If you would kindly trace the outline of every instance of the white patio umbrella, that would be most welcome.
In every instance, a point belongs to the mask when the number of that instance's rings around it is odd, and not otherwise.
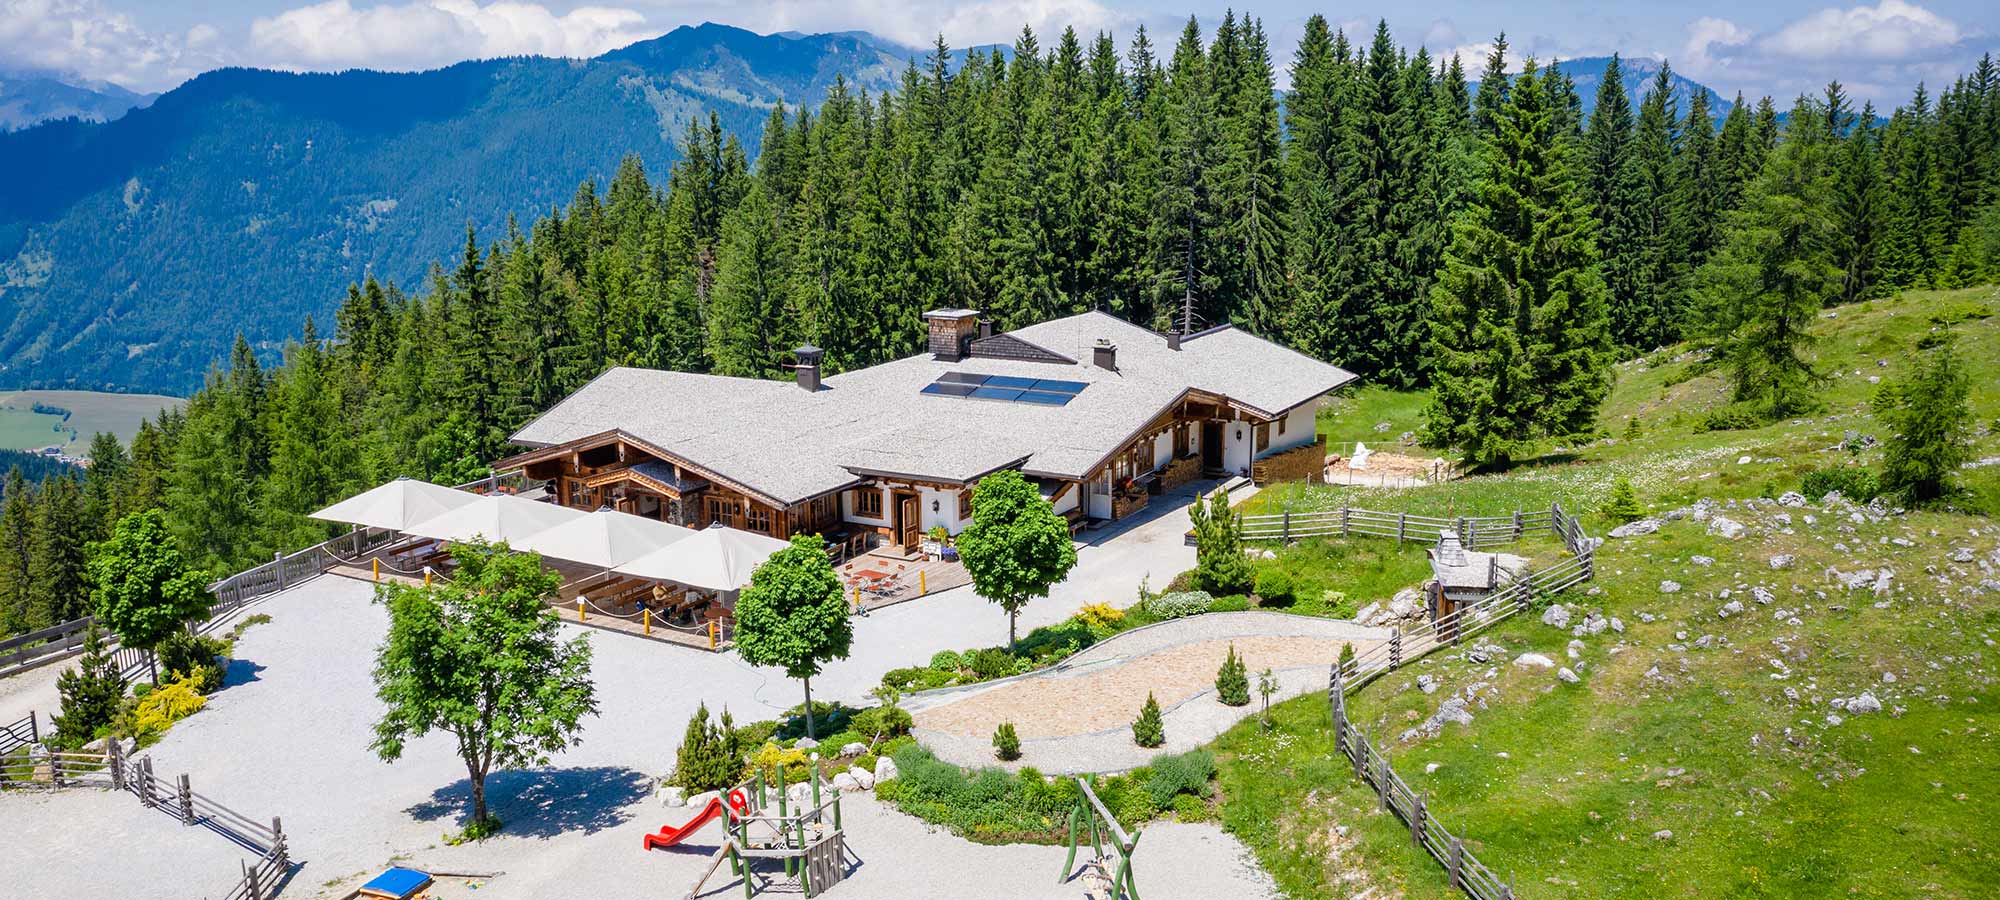
[[[310,514],[315,519],[400,531],[417,522],[433,518],[480,500],[481,495],[406,477],[401,477]]]
[[[728,527],[710,527],[639,558],[615,567],[614,571],[639,577],[666,580],[706,590],[736,591],[748,584],[753,571],[775,552],[787,546],[789,542]]]
[[[693,530],[654,519],[601,507],[580,519],[530,535],[512,543],[514,549],[535,551],[547,557],[600,568],[609,568],[631,561],[696,534]]]
[[[488,495],[435,517],[414,523],[401,530],[423,537],[449,541],[464,541],[476,539],[507,543],[512,547],[522,540],[552,528],[575,522],[588,516],[587,512],[550,503],[528,500],[509,495]]]

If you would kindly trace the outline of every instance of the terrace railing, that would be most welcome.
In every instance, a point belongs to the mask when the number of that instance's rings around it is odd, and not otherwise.
[[[1287,541],[1298,538],[1359,535],[1425,543],[1434,543],[1443,529],[1456,533],[1462,546],[1472,549],[1510,544],[1521,540],[1525,534],[1552,528],[1560,507],[1553,505],[1547,510],[1517,511],[1508,516],[1440,517],[1398,512],[1388,512],[1345,506],[1333,509],[1286,512],[1241,516],[1242,539]]]

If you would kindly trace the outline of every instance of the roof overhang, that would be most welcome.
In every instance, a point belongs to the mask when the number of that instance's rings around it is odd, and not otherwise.
[[[557,444],[549,445],[497,461],[492,466],[497,471],[512,471],[533,463],[556,459],[616,441],[622,441],[660,459],[668,460],[695,471],[713,483],[739,492],[755,500],[780,509],[791,506],[794,501],[782,499],[727,476],[682,455],[665,449],[620,429],[612,429]]]

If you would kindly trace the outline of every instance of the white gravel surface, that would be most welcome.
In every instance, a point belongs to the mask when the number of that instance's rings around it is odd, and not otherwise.
[[[282,817],[301,868],[284,897],[336,897],[392,862],[462,861],[507,872],[472,895],[483,898],[676,896],[706,861],[706,854],[644,852],[639,837],[691,813],[659,808],[649,797],[653,776],[671,769],[673,752],[697,703],[753,721],[800,702],[799,685],[776,670],[748,667],[732,654],[709,654],[567,624],[565,633],[591,635],[601,713],[587,721],[581,744],[536,770],[499,773],[489,780],[489,803],[508,826],[501,836],[475,847],[448,848],[440,841],[468,812],[464,769],[441,734],[411,742],[398,763],[382,763],[368,749],[379,708],[368,672],[388,619],[366,583],[323,576],[257,604],[274,621],[249,629],[238,646],[229,685],[211,697],[208,709],[174,727],[151,752],[161,778],[188,773],[196,790],[253,818]],[[145,897],[169,884],[175,897],[222,893],[205,885],[211,871],[235,872],[239,850],[214,834],[184,828],[126,795],[69,792],[46,798],[5,798],[0,813],[31,803],[45,825],[16,830],[8,814],[9,859],[37,859],[31,897]],[[1082,883],[1056,886],[1059,849],[976,846],[860,799],[851,809],[850,845],[863,863],[833,895],[868,898],[1081,897]],[[815,698],[861,700],[889,668],[921,663],[937,650],[1001,643],[1007,623],[998,609],[963,588],[885,610],[857,622],[853,656],[815,678]],[[1027,609],[1022,629],[1061,619],[1088,602],[1124,602],[1147,573],[1158,583],[1193,564],[1184,505],[1175,505],[1081,550],[1076,577]],[[1270,892],[1262,875],[1242,861],[1242,845],[1212,826],[1163,824],[1141,844],[1141,889],[1150,897],[1262,897]],[[182,853],[129,853],[97,838],[109,822],[136,847],[144,840],[175,841],[197,849]],[[53,703],[51,672],[46,686],[7,684],[0,701],[41,709]]]
[[[0,791],[0,833],[5,835],[6,849],[0,852],[0,896],[30,900],[65,898],[118,898],[122,900],[179,900],[226,895],[240,878],[240,864],[255,857],[221,836],[200,827],[187,827],[166,812],[144,808],[132,794],[85,787],[55,793]]]

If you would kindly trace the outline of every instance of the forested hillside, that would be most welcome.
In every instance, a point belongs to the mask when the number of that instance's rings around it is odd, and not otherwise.
[[[404,282],[417,281],[469,223],[493,233],[513,214],[536,217],[566,201],[586,179],[607,179],[626,154],[662,169],[677,157],[676,142],[713,116],[732,135],[748,135],[752,155],[763,117],[776,102],[816,98],[843,72],[860,89],[886,88],[907,59],[850,36],[766,37],[719,26],[682,29],[593,60],[527,58],[475,61],[431,72],[300,74],[238,69],[209,72],[112,123],[60,121],[0,136],[0,172],[37,174],[0,184],[0,358],[7,386],[101,388],[186,393],[240,330],[268,351],[308,313],[330,311],[344,285],[372,274]]]
[[[77,534],[100,534],[117,515],[157,504],[194,559],[233,568],[329,535],[304,513],[400,473],[448,483],[483,475],[512,430],[612,364],[776,376],[798,342],[818,344],[835,370],[867,365],[916,351],[926,308],[980,307],[1006,328],[1096,307],[1164,329],[1231,321],[1354,369],[1373,384],[1431,390],[1423,440],[1492,469],[1597,432],[1617,359],[1690,338],[1733,393],[1702,427],[1742,428],[1811,411],[1824,378],[1809,325],[1825,306],[1913,287],[1978,283],[1997,271],[2000,85],[1990,61],[1936,96],[1922,89],[1889,116],[1853,107],[1839,86],[1791,101],[1783,128],[1772,101],[1735,105],[1718,126],[1700,99],[1682,110],[1658,81],[1632,109],[1617,68],[1603,73],[1595,116],[1586,117],[1572,78],[1529,61],[1512,77],[1503,41],[1470,91],[1462,68],[1398,46],[1384,27],[1359,47],[1315,17],[1293,55],[1293,88],[1280,115],[1270,49],[1260,23],[1227,19],[1210,35],[1191,22],[1168,51],[1140,32],[1126,45],[1064,33],[1050,49],[1025,32],[1009,55],[936,52],[886,96],[861,95],[837,80],[810,113],[775,107],[765,118],[755,167],[715,118],[693,131],[665,172],[631,157],[602,191],[588,184],[563,208],[501,230],[459,233],[457,261],[405,286],[369,279],[352,287],[333,322],[310,322],[270,365],[244,340],[185,408],[142,429],[127,453],[114,440],[95,445]],[[0,546],[0,608],[32,611]]]

